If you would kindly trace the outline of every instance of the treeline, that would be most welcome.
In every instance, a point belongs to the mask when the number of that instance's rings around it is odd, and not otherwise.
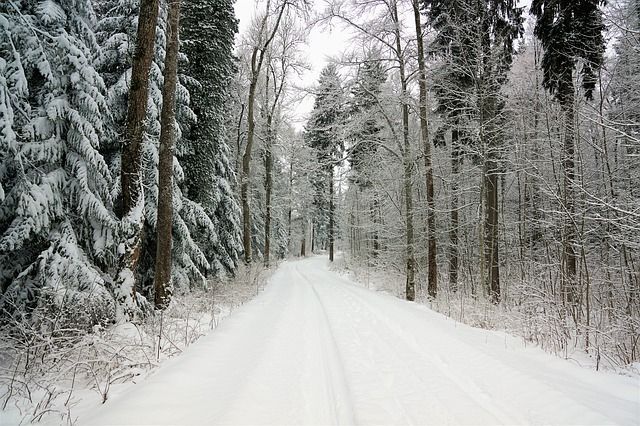
[[[640,313],[640,87],[640,3],[636,1],[533,1],[528,11],[513,0],[371,0],[333,0],[321,8],[306,0],[265,0],[257,3],[256,13],[232,55],[237,24],[231,1],[13,0],[0,4],[0,279],[2,320],[83,327],[120,318],[134,318],[155,306],[164,307],[174,291],[205,286],[208,278],[233,273],[241,264],[273,264],[273,260],[325,249],[332,260],[340,249],[350,264],[402,276],[402,296],[448,310],[480,305],[491,322],[515,318],[524,337],[563,352],[576,346],[612,363],[629,364],[639,359]],[[300,101],[307,95],[297,84],[314,52],[305,51],[310,28],[337,28],[352,35],[350,47],[323,70],[313,91],[314,105],[302,132],[295,129]]]
[[[37,329],[87,329],[119,319],[133,319],[167,303],[172,292],[206,287],[208,278],[221,278],[235,271],[241,251],[238,204],[231,189],[235,182],[225,127],[228,88],[237,68],[233,53],[237,24],[231,0],[80,0],[13,0],[0,3],[0,320],[3,326],[28,322]]]
[[[576,346],[587,350],[599,361],[626,365],[638,360],[640,325],[640,202],[636,188],[640,182],[640,92],[638,88],[640,5],[636,0],[602,3],[590,1],[533,1],[528,11],[513,1],[334,0],[316,14],[306,1],[266,1],[240,45],[240,66],[232,107],[236,141],[231,150],[243,178],[240,192],[244,215],[244,248],[246,261],[269,260],[269,253],[305,255],[313,250],[326,249],[330,258],[341,248],[351,264],[379,271],[395,271],[406,280],[401,294],[409,300],[426,300],[444,311],[482,304],[496,327],[497,315],[512,317],[525,337],[563,353]],[[316,26],[339,27],[353,37],[347,52],[324,69],[313,92],[315,105],[303,132],[292,132],[295,72],[304,66],[299,46],[307,31],[295,24],[312,14]]]

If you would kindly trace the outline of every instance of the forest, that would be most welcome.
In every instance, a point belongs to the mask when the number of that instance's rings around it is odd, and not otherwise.
[[[116,324],[159,322],[166,309],[202,298],[225,283],[255,282],[285,259],[325,255],[335,268],[368,282],[372,276],[390,293],[481,328],[507,330],[559,356],[582,350],[598,366],[625,367],[640,361],[640,1],[636,0],[449,0],[260,0],[241,34],[232,0],[4,0],[0,4],[0,337],[13,351],[0,356],[4,375],[13,377],[37,355],[72,345]],[[299,82],[310,69],[309,33],[339,29],[350,39],[342,53],[328,59],[310,87]],[[298,113],[304,100],[314,104],[302,122]]]

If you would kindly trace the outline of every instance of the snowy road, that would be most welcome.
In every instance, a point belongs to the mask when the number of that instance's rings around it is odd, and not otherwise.
[[[112,398],[90,417],[80,418],[79,424],[323,424],[509,425],[524,424],[640,424],[640,384],[637,379],[586,370],[534,348],[524,348],[520,340],[500,333],[469,328],[420,306],[358,287],[329,271],[325,258],[314,258],[284,263],[261,295],[226,319],[217,330],[194,345],[181,356],[168,362],[147,380]]]

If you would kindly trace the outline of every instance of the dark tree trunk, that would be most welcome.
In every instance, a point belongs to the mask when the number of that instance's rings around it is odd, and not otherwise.
[[[428,293],[430,297],[436,297],[437,293],[437,266],[436,257],[437,251],[434,194],[433,172],[431,154],[431,147],[429,139],[427,109],[427,91],[422,26],[420,20],[420,6],[418,0],[412,0],[413,7],[417,44],[417,54],[419,73],[419,108],[421,133],[424,150],[425,173],[426,185],[427,211],[428,245]]]
[[[243,220],[243,244],[245,260],[246,263],[251,263],[252,259],[252,245],[251,238],[252,230],[250,205],[249,198],[250,176],[250,167],[252,152],[255,130],[255,118],[254,114],[255,98],[255,93],[257,85],[257,71],[250,84],[247,111],[248,128],[247,131],[247,142],[244,153],[242,157],[241,197]],[[251,61],[254,62],[257,51],[254,51],[254,56]]]
[[[292,197],[293,191],[292,193],[293,183],[293,159],[292,157],[289,167],[289,177],[288,200],[289,204],[288,208],[287,219],[287,236],[288,234],[287,240],[288,252],[291,253],[293,249],[292,236]]]
[[[333,166],[331,164],[329,174],[329,228],[328,232],[329,248],[329,259],[332,263],[334,259],[334,252],[335,228],[334,230],[335,222],[335,209],[334,194],[333,171]]]
[[[169,7],[167,37],[167,46],[164,69],[163,103],[161,113],[161,127],[158,170],[159,178],[158,188],[157,235],[157,240],[154,287],[155,291],[155,307],[162,310],[168,305],[171,294],[172,243],[173,193],[173,164],[175,137],[176,137],[175,120],[176,90],[179,43],[180,0],[170,0]]]
[[[498,239],[498,179],[497,162],[491,158],[493,154],[489,153],[490,159],[487,161],[484,179],[485,195],[485,254],[485,261],[490,302],[498,303],[500,299],[499,264]]]
[[[379,212],[380,208],[378,196],[377,192],[378,191],[374,192],[374,196],[371,207],[371,217],[373,224],[374,228],[372,232],[372,256],[374,259],[378,257],[380,251],[379,232]]]
[[[132,72],[127,114],[126,137],[123,146],[121,165],[122,206],[120,212],[120,218],[124,219],[131,215],[138,207],[143,205],[143,192],[141,178],[141,159],[143,134],[145,130],[148,95],[149,72],[153,58],[159,4],[158,0],[142,0],[140,4],[135,52],[133,57]],[[116,284],[120,286],[128,279],[134,279],[141,249],[143,212],[139,212],[128,219],[133,222],[128,225],[125,248]],[[135,286],[135,281],[130,294],[132,304],[136,305]],[[134,312],[126,312],[130,317]]]
[[[574,90],[572,77],[570,73],[563,85],[560,104],[564,117],[565,135],[561,160],[564,178],[563,180],[564,192],[562,199],[564,213],[563,236],[563,261],[564,265],[563,284],[564,299],[570,305],[575,305],[577,301],[577,284],[576,279],[577,263],[575,250],[576,234],[574,221],[575,217],[575,196],[574,192],[575,178],[575,130],[574,121],[575,117],[574,102]]]
[[[413,215],[412,184],[412,170],[413,166],[411,156],[411,149],[409,135],[409,108],[407,102],[408,91],[407,90],[407,83],[400,31],[400,27],[398,11],[396,1],[392,0],[390,10],[394,24],[395,48],[398,61],[401,87],[402,134],[402,142],[401,147],[402,151],[403,171],[403,186],[405,198],[406,243],[406,276],[405,295],[406,299],[411,301],[415,300],[415,265]]]
[[[264,227],[265,236],[264,259],[264,263],[266,267],[269,267],[270,257],[271,235],[271,227],[272,211],[271,200],[273,183],[272,182],[272,170],[273,166],[272,149],[271,115],[267,120],[265,156],[265,197],[266,211]]]
[[[458,184],[461,162],[459,143],[459,132],[457,128],[452,129],[451,152],[451,210],[450,215],[449,244],[449,282],[450,288],[453,292],[457,292],[458,286],[459,258],[458,249],[459,215],[458,196],[459,187]]]
[[[247,143],[243,155],[242,162],[241,198],[243,217],[243,243],[245,259],[245,263],[251,263],[252,259],[252,232],[249,188],[250,190],[251,167],[250,169],[255,130],[255,98],[259,77],[267,50],[275,36],[285,10],[289,4],[286,0],[280,7],[276,20],[270,34],[262,45],[254,47],[251,58],[251,78],[249,88],[249,96],[247,106]],[[270,2],[271,1],[267,0],[266,7],[266,13],[261,23],[260,34],[264,32],[266,28]]]

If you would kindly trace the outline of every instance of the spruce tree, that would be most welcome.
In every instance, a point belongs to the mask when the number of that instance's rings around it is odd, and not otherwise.
[[[47,318],[58,317],[58,325],[85,328],[114,318],[114,301],[107,289],[109,280],[101,271],[102,266],[112,262],[119,220],[112,214],[111,175],[100,150],[107,107],[104,82],[92,64],[97,48],[94,32],[95,16],[91,1],[60,0],[44,2],[17,0],[0,4],[0,176],[2,191],[0,205],[0,309],[4,315],[9,314],[46,325]]]
[[[199,203],[189,199],[182,186],[185,180],[185,173],[180,160],[187,144],[182,136],[197,119],[190,107],[190,93],[181,81],[189,80],[188,76],[181,75],[176,84],[176,152],[173,163],[173,206],[172,283],[179,288],[204,285],[208,271],[214,268],[225,269],[206,257],[207,243],[216,241],[216,226]],[[122,136],[125,127],[127,94],[131,76],[132,57],[136,34],[135,29],[139,0],[109,0],[101,4],[98,36],[103,49],[97,63],[109,86],[107,101],[112,112],[105,145],[109,151],[110,167],[114,176],[120,175],[120,154],[122,147]],[[160,120],[162,101],[163,74],[166,42],[167,6],[166,1],[161,1],[160,5],[154,54],[150,69],[146,127],[143,136],[141,173],[144,190],[144,229],[137,274],[137,301],[147,306],[144,297],[152,297],[155,271],[157,210],[158,202],[158,152],[161,129]],[[121,196],[120,187],[114,184],[113,197],[117,199]]]
[[[212,266],[211,272],[217,276],[235,270],[242,249],[240,215],[240,209],[233,194],[232,185],[234,178],[225,126],[226,108],[229,97],[229,87],[236,68],[235,59],[233,55],[234,36],[238,28],[231,0],[185,0],[183,6],[183,16],[181,28],[182,51],[188,56],[188,62],[183,65],[184,72],[189,76],[186,85],[191,95],[191,106],[197,119],[185,132],[180,160],[185,172],[184,190],[187,197],[202,206],[214,227],[203,227],[206,232],[198,233],[196,238]]]
[[[316,239],[326,239],[329,251],[329,259],[333,262],[335,233],[335,218],[334,169],[338,155],[342,147],[341,136],[341,124],[343,117],[343,93],[338,73],[335,65],[329,64],[321,71],[313,109],[306,130],[306,135],[309,145],[316,150],[319,166],[314,182],[316,192],[315,199],[316,215],[315,219]],[[326,230],[326,236],[322,233]]]
[[[580,62],[579,73],[586,98],[590,99],[595,88],[599,70],[602,66],[605,47],[603,32],[602,12],[599,6],[603,2],[596,0],[534,0],[531,5],[531,12],[536,18],[534,33],[541,41],[544,51],[542,60],[543,78],[543,86],[552,93],[560,106],[564,116],[564,137],[562,157],[563,183],[562,206],[565,213],[562,239],[563,253],[563,290],[565,301],[575,307],[579,292],[576,281],[577,267],[575,211],[575,188],[576,184],[575,165],[575,97],[574,72]]]

